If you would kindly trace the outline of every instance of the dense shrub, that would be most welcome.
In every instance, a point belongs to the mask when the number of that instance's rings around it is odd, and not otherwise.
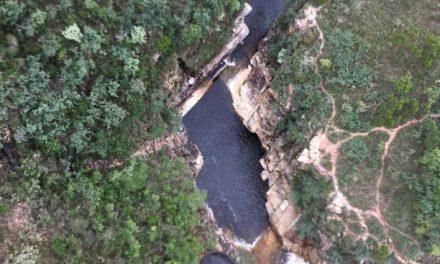
[[[321,223],[325,221],[326,215],[327,198],[331,190],[331,183],[327,180],[314,173],[314,172],[310,170],[308,171],[301,171],[295,174],[292,182],[293,198],[294,203],[304,211],[297,223],[295,227],[299,234],[299,238],[303,240],[304,238],[317,239],[317,231]]]
[[[317,48],[317,36],[313,35],[309,44],[303,39],[307,37],[297,33],[281,43],[276,42],[268,48],[278,49],[285,46],[277,53],[277,63],[281,63],[274,69],[274,77],[272,81],[271,86],[278,94],[280,98],[274,103],[274,107],[278,110],[285,111],[282,118],[278,123],[276,128],[277,134],[285,141],[285,147],[287,151],[298,151],[306,145],[309,138],[318,130],[323,127],[330,113],[330,103],[327,96],[319,87],[320,80],[319,75],[315,72],[314,59],[311,53]],[[283,105],[286,105],[290,100],[290,109],[284,109]],[[290,44],[296,43],[296,47]]]
[[[363,137],[355,137],[343,144],[342,149],[343,153],[354,161],[358,163],[362,161],[366,158],[369,153],[369,150]]]
[[[145,129],[156,138],[171,128],[172,120],[166,120],[168,92],[163,90],[160,76],[178,62],[171,60],[173,53],[219,47],[202,44],[203,39],[218,33],[217,25],[227,26],[232,16],[240,7],[240,0],[199,2],[163,1],[159,4],[151,1],[131,1],[107,3],[89,0],[84,2],[62,1],[57,5],[44,2],[32,3],[24,1],[7,0],[0,8],[0,62],[1,80],[0,115],[2,126],[9,128],[17,142],[23,145],[23,150],[32,147],[46,150],[46,154],[67,158],[93,156],[107,157],[113,155],[125,155],[141,137],[139,131]],[[159,55],[157,62],[151,59]],[[205,62],[208,58],[199,58]]]
[[[425,87],[417,87],[413,81],[413,77],[409,74],[401,77],[394,82],[392,91],[380,106],[378,112],[377,124],[392,127],[396,126],[411,117],[424,115],[428,113],[432,106],[438,99],[440,96],[440,87],[429,86]]]
[[[350,89],[350,90],[362,88],[370,86],[372,82],[374,73],[373,71],[366,62],[371,49],[367,41],[365,41],[358,35],[349,30],[345,30],[337,28],[326,33],[326,44],[325,48],[326,52],[326,59],[332,62],[331,63],[330,67],[324,67],[323,72],[325,77],[326,83],[330,89],[337,91],[341,91],[341,89]]]
[[[102,262],[131,263],[195,263],[199,254],[207,248],[205,232],[199,220],[204,196],[194,190],[193,180],[184,161],[164,155],[149,157],[147,161],[133,161],[123,169],[107,171],[114,158],[126,159],[137,143],[143,140],[156,138],[179,128],[179,117],[170,100],[178,90],[164,89],[164,79],[177,69],[177,56],[188,62],[189,67],[200,68],[219,50],[229,32],[234,15],[241,7],[242,0],[212,1],[154,1],[150,0],[106,1],[96,0],[76,1],[68,0],[56,1],[4,0],[0,5],[0,124],[1,214],[6,214],[8,206],[20,201],[31,207],[39,232],[50,230],[47,243],[32,238],[17,241],[14,250],[22,246],[19,242],[41,248],[43,262],[54,263],[54,257],[69,263]],[[103,171],[86,169],[100,167]]]
[[[98,171],[90,171],[72,181],[67,190],[72,210],[71,215],[72,219],[91,219],[90,223],[85,230],[77,230],[69,234],[78,238],[83,241],[82,248],[94,247],[96,251],[84,252],[84,259],[94,259],[100,256],[108,258],[120,257],[138,263],[164,263],[168,261],[180,263],[196,263],[199,255],[210,246],[199,233],[204,229],[199,218],[198,211],[203,208],[204,200],[204,195],[196,190],[194,184],[191,172],[183,159],[172,157],[162,153],[145,161],[139,160],[131,161],[125,168],[116,170],[103,174]],[[81,248],[75,247],[69,244],[69,254],[76,255]],[[75,225],[73,220],[70,224]]]

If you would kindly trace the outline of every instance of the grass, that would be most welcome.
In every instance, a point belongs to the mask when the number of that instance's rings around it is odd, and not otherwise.
[[[418,193],[406,184],[416,182],[417,178],[422,177],[421,173],[422,168],[418,162],[426,150],[425,147],[436,147],[438,143],[427,141],[430,136],[426,132],[427,125],[430,120],[427,120],[414,126],[401,130],[391,146],[389,155],[386,161],[386,169],[381,191],[383,199],[381,201],[382,210],[387,221],[390,225],[417,240],[418,244],[412,242],[397,232],[392,232],[391,236],[400,250],[409,254],[414,255],[421,250],[429,253],[432,248],[430,244],[439,240],[428,240],[425,234],[419,230],[420,226],[417,222],[423,209],[420,203],[420,195],[425,195],[425,193]],[[431,229],[431,232],[436,232]]]
[[[381,111],[390,103],[388,96],[394,90],[395,81],[408,73],[412,73],[415,88],[419,91],[423,88],[434,85],[440,73],[439,53],[431,49],[426,49],[427,41],[420,41],[430,34],[440,36],[440,28],[435,18],[435,11],[440,8],[436,1],[430,0],[415,3],[407,0],[395,2],[387,1],[356,1],[341,0],[333,1],[322,10],[319,22],[324,33],[326,41],[322,58],[330,61],[333,66],[321,69],[326,87],[335,96],[338,113],[336,123],[343,128],[352,131],[364,131],[376,124]],[[422,95],[418,93],[411,96],[419,101],[420,106],[426,104]],[[413,27],[421,33],[419,37],[415,39],[408,33]],[[402,46],[396,45],[396,37],[401,34],[405,35]],[[413,117],[409,114],[403,116],[401,122]],[[435,60],[430,66],[422,62]],[[420,56],[416,56],[414,50],[421,50]]]
[[[368,219],[366,223],[369,231],[374,237],[374,238],[378,240],[379,242],[384,240],[385,238],[385,234],[382,226],[378,220],[376,218],[372,217]]]
[[[331,156],[329,154],[325,154],[325,156],[323,158],[322,163],[323,167],[330,171],[332,169],[332,165]]]
[[[413,258],[420,253],[420,251],[417,245],[411,240],[407,238],[409,237],[404,236],[400,233],[393,230],[391,230],[391,236],[394,243],[400,252],[402,252],[407,256],[411,258]]]
[[[395,140],[390,147],[388,158],[386,160],[386,166],[381,189],[381,206],[385,217],[389,224],[410,235],[414,235],[414,231],[413,220],[414,218],[412,205],[415,198],[412,193],[404,183],[403,178],[408,175],[417,173],[417,159],[420,155],[421,150],[419,146],[421,145],[420,132],[420,124],[400,131]]]
[[[380,132],[374,132],[364,138],[367,148],[367,154],[363,160],[359,161],[354,160],[347,155],[349,154],[344,152],[344,145],[341,149],[341,154],[338,160],[338,167],[337,172],[339,179],[340,186],[342,191],[348,198],[353,205],[363,209],[368,209],[373,207],[375,203],[375,186],[381,163],[380,161],[383,150],[383,144],[387,137],[386,133]]]
[[[332,132],[328,133],[328,138],[330,142],[335,143],[348,137],[350,134],[346,132],[340,132],[330,131]]]
[[[324,34],[325,44],[319,69],[326,89],[335,98],[337,114],[334,123],[342,129],[353,132],[366,131],[377,126],[394,127],[411,119],[423,116],[427,113],[439,111],[440,100],[429,92],[431,88],[438,89],[439,84],[437,80],[440,75],[440,59],[434,43],[439,42],[440,31],[438,14],[440,7],[439,1],[429,0],[416,2],[407,0],[395,1],[386,1],[374,0],[368,1],[334,0],[323,7],[318,16],[318,22]],[[391,146],[389,156],[385,162],[385,171],[381,188],[381,208],[386,221],[394,228],[416,238],[414,204],[421,201],[419,195],[413,195],[406,183],[420,174],[418,160],[422,155],[420,126],[415,126],[401,131]],[[371,209],[375,204],[375,188],[380,169],[384,143],[389,138],[384,132],[374,132],[356,142],[349,141],[342,149],[337,165],[340,188],[352,205],[364,209]],[[390,231],[391,238],[403,254],[412,257],[421,251],[428,252],[421,244],[421,250],[412,240],[396,231]],[[330,230],[333,224],[328,220],[318,228],[322,232],[330,231],[329,238],[340,252],[351,252],[339,255],[350,263],[350,256],[360,253],[349,250],[350,246],[338,242],[352,235],[334,238],[335,230]],[[366,222],[371,234],[370,241],[384,242],[385,238],[384,231],[377,219],[371,218]],[[375,249],[372,245],[369,250],[374,254],[374,261],[389,258],[381,248]],[[346,134],[330,131],[328,139],[334,143],[346,137]],[[359,232],[355,222],[359,219],[344,219],[340,221],[346,223],[355,233]],[[332,254],[331,263],[342,263],[336,254]],[[395,258],[391,257],[390,263],[396,263]],[[406,83],[398,80],[412,80]],[[311,4],[323,2],[318,0]]]

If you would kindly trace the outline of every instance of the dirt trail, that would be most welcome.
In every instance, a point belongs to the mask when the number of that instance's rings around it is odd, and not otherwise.
[[[357,239],[365,240],[371,235],[366,224],[368,218],[375,217],[383,227],[387,244],[400,263],[418,263],[410,259],[397,249],[390,235],[390,229],[394,230],[417,244],[416,240],[407,234],[389,225],[383,215],[380,202],[381,198],[380,190],[385,171],[385,162],[388,156],[390,147],[399,132],[403,129],[419,123],[428,118],[440,118],[440,114],[431,114],[419,119],[414,119],[394,128],[376,127],[367,132],[358,132],[354,133],[346,131],[336,126],[334,121],[337,113],[335,98],[326,90],[323,79],[319,69],[319,60],[322,54],[325,44],[325,36],[317,21],[318,13],[323,6],[317,8],[310,6],[304,10],[305,18],[297,21],[295,26],[300,30],[306,30],[310,28],[315,28],[319,32],[320,48],[315,57],[315,70],[320,78],[320,89],[330,98],[332,106],[332,112],[324,131],[313,138],[310,144],[310,148],[302,153],[299,159],[302,162],[313,165],[316,170],[322,175],[330,178],[333,182],[334,190],[331,195],[333,199],[329,206],[330,210],[338,214],[344,209],[354,212],[359,220],[360,225],[365,229],[364,233],[357,235]],[[388,138],[384,145],[379,172],[376,179],[375,194],[375,205],[373,209],[363,210],[352,205],[350,203],[344,194],[339,189],[337,170],[337,164],[340,153],[341,146],[346,142],[355,137],[367,137],[370,133],[379,131],[386,133]],[[334,143],[328,140],[329,130],[347,133],[347,137]],[[331,166],[330,170],[326,169],[322,164],[324,157],[330,157]],[[352,233],[347,226],[346,227],[346,233]]]

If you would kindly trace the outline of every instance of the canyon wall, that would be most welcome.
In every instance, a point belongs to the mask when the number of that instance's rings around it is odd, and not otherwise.
[[[271,107],[271,101],[276,100],[278,96],[269,88],[271,77],[266,67],[263,53],[258,52],[251,60],[251,65],[246,69],[242,70],[229,80],[227,84],[230,89],[234,102],[234,106],[236,111],[242,119],[244,124],[251,132],[256,133],[266,151],[265,156],[259,161],[264,169],[261,175],[262,179],[268,181],[269,189],[266,194],[267,200],[266,206],[271,226],[278,236],[283,248],[302,256],[308,261],[313,264],[322,262],[318,257],[318,253],[316,249],[311,246],[296,240],[294,232],[294,225],[300,216],[300,211],[292,202],[291,197],[292,193],[290,183],[293,170],[298,166],[296,151],[286,152],[280,147],[283,145],[282,139],[275,135],[275,126],[282,116]],[[286,109],[290,106],[286,104]]]

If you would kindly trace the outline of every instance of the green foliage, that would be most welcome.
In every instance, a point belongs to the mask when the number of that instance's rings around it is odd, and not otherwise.
[[[131,42],[134,43],[146,43],[146,33],[144,28],[140,26],[136,26],[132,28],[131,33]]]
[[[80,29],[76,23],[74,23],[66,28],[63,32],[62,30],[62,35],[67,39],[75,41],[79,43],[81,43],[82,37],[83,39],[83,34],[82,34]]]
[[[425,153],[419,161],[423,171],[421,175],[415,176],[405,180],[412,191],[416,194],[417,200],[415,207],[417,214],[415,221],[417,226],[416,231],[417,235],[425,239],[425,244],[428,249],[440,242],[438,238],[440,233],[439,224],[440,226],[440,171],[440,146],[430,151],[426,151]]]
[[[62,258],[66,256],[67,246],[67,245],[64,238],[61,236],[56,236],[54,240],[52,242],[51,246],[50,246],[52,250],[58,257]]]
[[[277,63],[282,62],[276,70],[271,84],[273,89],[281,96],[274,104],[274,108],[280,109],[290,101],[290,109],[285,110],[283,117],[277,124],[276,130],[285,143],[285,148],[290,151],[302,149],[306,144],[310,136],[323,126],[325,121],[329,114],[329,104],[327,96],[319,89],[319,76],[315,73],[314,63],[303,56],[315,47],[316,41],[309,45],[303,41],[303,36],[295,35],[286,41],[290,44],[293,42],[298,42],[298,46],[293,50],[293,45],[282,47],[276,56]],[[281,47],[271,47],[277,49]],[[316,36],[312,37],[316,40]]]
[[[23,13],[24,9],[24,4],[15,0],[6,0],[0,7],[0,24],[6,26],[14,26],[17,22],[21,14]]]
[[[363,137],[355,137],[343,144],[342,149],[342,150],[346,156],[347,156],[357,163],[361,162],[362,161],[366,158],[369,153],[369,151],[365,141]]]
[[[332,64],[331,60],[323,58],[319,60],[320,64],[320,65],[326,68],[330,68],[332,65]]]
[[[82,159],[126,154],[140,138],[139,131],[148,128],[155,129],[148,135],[157,137],[170,130],[176,120],[163,118],[170,111],[168,91],[164,91],[161,76],[175,66],[174,53],[198,52],[189,56],[197,58],[200,50],[213,49],[213,45],[202,44],[201,40],[208,39],[217,46],[219,39],[213,25],[227,26],[240,4],[238,0],[200,2],[164,1],[159,5],[146,0],[142,2],[131,0],[124,3],[124,8],[119,8],[119,1],[109,5],[90,0],[78,5],[66,0],[59,3],[40,2],[31,4],[13,0],[7,0],[0,8],[0,23],[2,27],[0,34],[0,70],[2,74],[2,88],[9,92],[2,93],[0,114],[5,126],[10,127],[15,140],[22,145],[21,150],[29,150],[31,146],[48,154],[66,159]],[[32,41],[33,45],[24,45]],[[210,58],[204,58],[203,63]]]
[[[80,238],[83,242],[83,246],[95,244],[93,252],[84,252],[84,258],[91,260],[103,256],[120,256],[135,263],[147,262],[156,263],[176,262],[181,263],[193,263],[197,262],[199,254],[207,249],[208,244],[198,236],[200,231],[204,229],[199,220],[198,211],[203,209],[204,195],[195,190],[192,176],[184,160],[170,157],[163,153],[144,161],[138,160],[132,161],[123,168],[103,174],[97,171],[91,171],[79,177],[69,185],[68,192],[71,207],[76,209],[70,213],[72,219],[90,218],[92,223],[83,230],[74,229],[75,222],[70,222],[71,229],[75,231],[69,235]],[[80,248],[69,248],[68,255],[75,255]]]
[[[343,127],[350,131],[362,131],[366,130],[367,126],[363,121],[360,116],[359,113],[351,111],[342,111],[341,115],[340,113],[339,121],[342,127]]]
[[[372,132],[366,136],[360,137],[354,137],[343,144],[340,150],[340,154],[337,161],[337,171],[339,188],[348,199],[351,204],[361,209],[367,210],[373,207],[375,199],[377,175],[380,170],[382,163],[381,161],[384,149],[384,145],[389,136],[385,133],[381,132]]]
[[[36,224],[58,232],[52,237],[49,245],[43,244],[37,245],[43,248],[48,246],[53,255],[73,263],[95,263],[104,258],[110,262],[137,263],[197,263],[200,254],[212,249],[215,245],[199,214],[204,213],[205,194],[196,190],[192,173],[186,161],[182,158],[169,155],[164,151],[148,157],[148,160],[131,160],[121,167],[105,172],[88,169],[71,173],[54,171],[55,167],[43,167],[41,160],[24,160],[25,174],[20,176],[8,175],[8,181],[13,182],[12,189],[10,183],[4,184],[0,187],[0,195],[25,202],[35,212],[39,212],[35,218]],[[25,243],[37,242],[26,236]],[[58,226],[62,221],[63,227]],[[65,181],[69,175],[69,182]]]
[[[431,254],[435,256],[440,256],[440,247],[436,245],[433,245],[432,247]]]
[[[200,26],[191,24],[187,26],[186,26],[183,31],[183,38],[186,44],[191,44],[193,43],[199,39],[202,33],[202,30]]]
[[[8,205],[4,204],[6,203],[0,202],[0,215],[4,215],[4,214],[8,213],[9,209]]]
[[[156,45],[161,52],[166,54],[167,53],[171,51],[172,47],[172,42],[171,38],[165,35],[164,35],[159,38],[158,37],[157,43]]]
[[[381,241],[381,240],[385,239],[385,234],[382,226],[379,221],[375,218],[371,218],[367,221],[366,225],[367,224],[369,232],[379,240]]]
[[[138,227],[134,221],[130,219],[125,222],[125,224],[119,229],[118,234],[118,239],[119,247],[125,248],[123,255],[129,258],[130,259],[134,259],[139,258],[140,254],[139,249],[140,251],[140,244],[138,240],[137,240],[135,236],[138,231]],[[110,207],[109,207],[108,211],[110,211],[114,208]]]
[[[388,260],[390,256],[390,253],[388,247],[384,245],[382,245],[374,250],[372,254],[372,257],[373,263],[381,264],[382,263],[387,263]]]
[[[307,208],[313,205],[317,202],[324,202],[331,189],[331,186],[328,181],[321,178],[316,178],[319,177],[311,172],[307,172],[310,174],[305,174],[297,175],[297,177],[293,187],[295,191],[293,199],[296,205],[297,205],[301,208]]]
[[[322,9],[317,21],[324,34],[324,48],[318,64],[325,88],[335,97],[336,107],[335,125],[344,130],[352,132],[368,131],[374,126],[395,127],[411,119],[417,119],[440,110],[438,77],[439,73],[438,29],[432,25],[437,3],[431,0],[420,3],[412,1],[368,1],[360,4],[350,0],[329,1]],[[440,244],[438,204],[436,200],[437,181],[435,175],[437,161],[435,151],[438,147],[440,135],[437,126],[432,120],[424,124],[423,132],[412,130],[400,141],[399,136],[407,129],[402,129],[391,146],[385,161],[385,171],[380,191],[382,212],[388,224],[416,239],[416,243],[391,230],[391,239],[402,254],[415,260],[423,254],[429,259],[434,259],[432,255]],[[297,226],[313,237],[313,233],[318,231],[326,237],[325,243],[333,246],[327,251],[328,263],[397,263],[385,245],[383,228],[379,222],[368,220],[368,230],[372,235],[366,242],[355,241],[358,227],[359,220],[346,217],[350,212],[343,211],[336,220],[323,219],[317,225],[310,221],[298,222]],[[374,132],[365,137],[365,143],[355,138],[349,141],[342,147],[338,162],[337,171],[339,187],[352,205],[366,210],[374,207],[375,184],[383,150],[383,143],[388,136],[373,137]],[[293,51],[289,47],[302,49],[298,42],[287,41],[285,36],[281,36],[269,48],[269,61],[279,70]],[[316,48],[307,53],[303,52],[298,57],[316,56]],[[291,68],[301,72],[302,67],[295,63]],[[313,208],[305,208],[303,214],[312,214]],[[309,3],[319,6],[323,1],[316,0]],[[284,23],[284,33],[289,29],[289,23]],[[306,35],[317,34],[314,27]],[[317,242],[318,247],[322,244],[322,240]],[[388,16],[392,9],[394,16]],[[416,8],[421,12],[411,12]],[[290,137],[283,135],[282,140]]]
[[[391,219],[394,225],[398,224],[413,234],[413,235],[419,242],[419,249],[426,253],[430,253],[433,247],[440,244],[440,221],[440,148],[438,122],[433,120],[426,120],[419,126],[410,130],[401,132],[404,133],[396,140],[410,142],[415,150],[408,151],[408,145],[404,145],[404,149],[396,144],[395,159],[391,165],[390,171],[397,182],[404,185],[405,189],[399,188],[406,192],[408,198],[404,208],[396,208],[404,212],[395,212],[392,214],[399,215],[399,219]],[[404,172],[396,172],[395,166],[403,167]],[[411,154],[411,161],[406,161]],[[407,217],[406,210],[410,213]],[[409,137],[414,138],[411,142]]]
[[[432,105],[436,102],[440,95],[440,87],[431,87],[431,86],[420,88],[416,87],[413,81],[413,77],[409,74],[403,76],[395,81],[393,90],[379,108],[378,115],[377,124],[392,127],[396,126],[410,117],[425,114],[431,109]]]
[[[386,57],[396,67],[402,68],[406,65],[406,69],[394,70],[392,81],[384,80],[383,85],[388,87],[382,102],[378,108],[376,122],[378,125],[382,125],[390,127],[396,126],[412,117],[424,115],[432,111],[438,111],[440,88],[437,82],[440,57],[440,38],[435,34],[419,27],[412,25],[391,36],[389,42]]]
[[[396,34],[392,38],[393,45],[396,45],[397,53],[406,53],[406,56],[412,56],[408,59],[413,64],[418,64],[422,63],[423,66],[430,68],[436,64],[437,64],[440,57],[440,37],[431,32],[427,32],[420,29],[414,26],[411,26]]]
[[[311,4],[316,7],[320,6],[326,3],[327,2],[329,1],[327,0],[313,0],[309,2],[311,3]]]
[[[317,238],[317,231],[321,222],[325,220],[325,209],[327,205],[327,199],[331,189],[331,183],[327,180],[317,175],[311,171],[300,171],[294,175],[294,178],[292,184],[293,196],[293,200],[296,205],[305,210],[296,224],[296,228],[299,233],[299,238],[302,240],[306,238],[315,239]]]
[[[359,263],[363,261],[367,263],[382,264],[389,263],[390,255],[389,248],[385,245],[379,245],[375,242],[369,239],[366,241],[354,241],[350,238],[343,236],[336,240],[333,246],[329,249],[327,253],[328,261],[331,263],[346,264],[355,263]]]
[[[229,33],[228,28],[241,5],[242,0],[212,1],[106,1],[91,0],[31,1],[4,0],[0,6],[0,140],[7,138],[16,163],[2,168],[2,183],[0,193],[6,205],[13,201],[25,201],[37,218],[37,228],[61,234],[53,238],[49,246],[54,254],[70,263],[100,262],[104,261],[138,263],[194,263],[201,252],[207,249],[205,231],[198,218],[198,213],[203,206],[203,195],[195,191],[193,181],[184,161],[162,155],[145,162],[135,161],[123,169],[112,171],[90,171],[86,168],[108,168],[115,158],[125,160],[127,156],[140,141],[159,137],[179,127],[180,118],[171,101],[177,91],[165,89],[163,80],[177,69],[176,56],[199,68],[219,50]],[[7,209],[0,204],[0,212]]]
[[[334,90],[340,91],[344,89],[350,89],[352,90],[360,88],[367,87],[371,85],[374,72],[366,63],[371,48],[367,42],[363,40],[361,36],[352,32],[352,31],[336,28],[326,34],[326,59],[332,62],[328,67],[324,67],[323,71],[327,85]]]

